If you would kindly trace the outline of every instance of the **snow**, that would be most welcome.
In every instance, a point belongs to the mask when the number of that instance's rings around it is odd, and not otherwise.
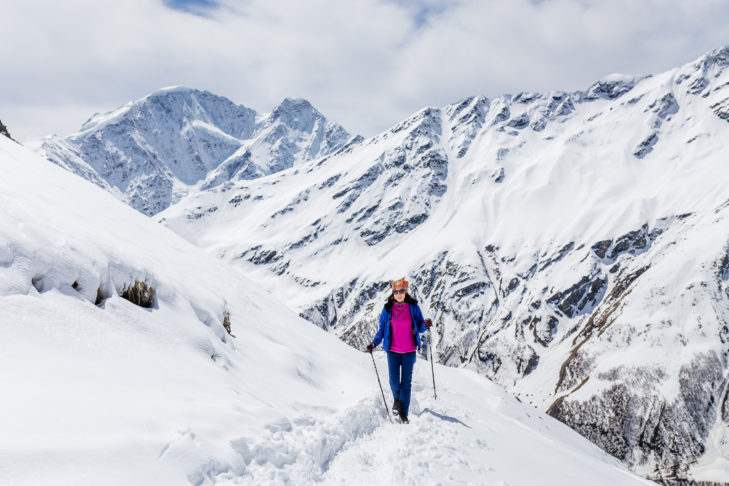
[[[618,82],[626,83],[635,82],[638,78],[634,75],[628,75],[620,73],[612,73],[603,77],[602,80],[603,81],[611,83],[620,83]]]
[[[439,400],[432,399],[429,365],[422,360],[417,363],[410,426],[390,423],[384,412],[370,356],[344,345],[334,336],[302,320],[282,302],[228,266],[118,201],[110,194],[0,137],[0,208],[0,381],[4,387],[0,406],[0,484],[22,485],[235,484],[397,484],[582,485],[649,484],[562,424],[521,403],[490,381],[469,371],[435,366]],[[117,296],[123,286],[141,279],[157,289],[157,299],[151,309],[140,308]],[[229,312],[235,339],[225,333],[221,320]],[[386,377],[385,354],[376,352],[380,377]],[[99,306],[93,304],[99,289],[107,297]]]

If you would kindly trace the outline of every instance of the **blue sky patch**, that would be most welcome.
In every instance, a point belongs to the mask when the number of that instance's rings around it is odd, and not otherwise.
[[[407,8],[410,12],[414,22],[415,26],[419,29],[426,25],[432,17],[438,16],[447,10],[448,6],[453,4],[453,2],[445,1],[441,2],[435,1],[411,0],[392,0],[394,3]]]
[[[219,5],[218,0],[163,0],[165,5],[170,8],[201,16],[205,16],[211,10],[216,9]]]
[[[430,17],[436,16],[442,13],[446,10],[446,5],[438,5],[436,6],[423,6],[418,8],[414,16],[415,23],[416,27],[420,28],[425,25],[428,21]]]

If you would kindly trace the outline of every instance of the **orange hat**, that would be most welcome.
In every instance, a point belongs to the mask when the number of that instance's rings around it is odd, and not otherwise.
[[[391,283],[392,288],[395,289],[403,289],[407,290],[409,284],[404,278],[402,279],[396,280]]]

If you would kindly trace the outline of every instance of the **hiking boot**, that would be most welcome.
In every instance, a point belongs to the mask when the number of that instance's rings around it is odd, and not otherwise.
[[[410,423],[409,422],[407,415],[406,416],[402,407],[400,407],[399,412],[399,416],[401,423],[406,424]],[[401,403],[398,404],[402,405]]]
[[[400,409],[398,410],[398,414],[400,417],[400,422],[404,423],[405,424],[409,423],[408,421],[408,417],[405,413],[405,407],[402,406],[402,402],[398,402],[398,405],[400,405]]]
[[[392,407],[392,414],[397,417],[401,414],[401,403],[399,400],[395,400]]]

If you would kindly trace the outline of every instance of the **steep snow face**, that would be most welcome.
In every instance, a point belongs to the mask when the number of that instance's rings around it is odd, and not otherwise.
[[[728,155],[729,47],[669,72],[643,78],[613,75],[579,92],[523,93],[490,99],[475,97],[441,109],[427,108],[383,134],[310,163],[253,181],[231,183],[189,197],[160,215],[160,221],[199,246],[247,271],[310,320],[360,349],[371,340],[390,279],[408,277],[426,313],[439,324],[432,352],[440,363],[477,369],[527,401],[559,418],[645,476],[669,480],[685,477],[727,482],[729,470],[714,461],[729,454],[727,398],[727,254],[729,231],[726,215],[729,182]]]
[[[251,179],[275,172],[336,150],[352,138],[342,127],[328,120],[305,100],[286,100],[267,115],[259,116],[255,111],[208,92],[177,87],[164,89],[109,113],[94,116],[82,126],[80,131],[65,138],[52,136],[31,144],[49,160],[85,178],[110,191],[141,212],[148,215],[156,214],[196,187],[211,188],[229,180]]]
[[[15,143],[0,137],[0,291],[0,380],[4,386],[0,409],[0,483],[17,485],[242,484],[441,484],[445,483],[583,485],[586,478],[598,486],[650,484],[627,471],[624,466],[557,421],[520,404],[506,392],[471,371],[436,366],[439,400],[432,399],[429,367],[422,361],[416,367],[410,426],[389,423],[369,357],[295,315],[280,302],[223,264],[93,185],[41,159]],[[150,308],[141,308],[118,296],[133,281],[143,281],[157,291]],[[387,369],[383,352],[375,356],[381,374]],[[223,329],[227,315],[235,338]],[[530,457],[531,468],[523,468],[523,457]]]

